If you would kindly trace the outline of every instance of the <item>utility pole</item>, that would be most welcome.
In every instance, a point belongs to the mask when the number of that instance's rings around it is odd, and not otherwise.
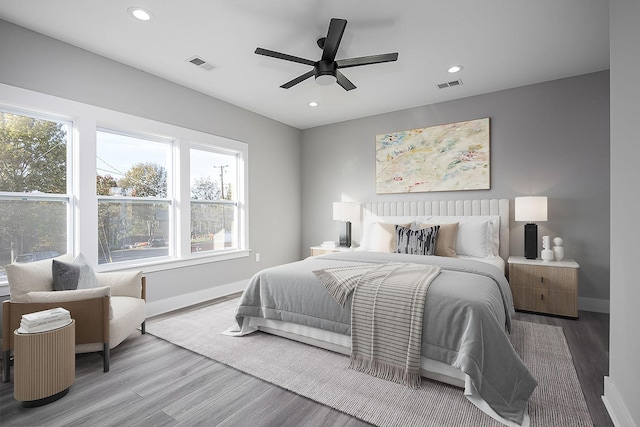
[[[221,165],[219,166],[213,166],[214,170],[216,168],[220,168],[220,175],[221,191],[221,195],[220,199],[224,200],[225,199],[224,188],[224,170],[230,166],[226,165]],[[225,247],[226,237],[226,226],[225,213],[224,204],[222,207],[222,232],[224,237],[223,238],[223,248]]]
[[[224,169],[229,167],[229,165],[223,165],[219,166],[213,166],[214,170],[216,168],[220,168],[220,172],[221,192],[221,199],[225,200],[224,189],[224,177],[223,179],[224,173]]]

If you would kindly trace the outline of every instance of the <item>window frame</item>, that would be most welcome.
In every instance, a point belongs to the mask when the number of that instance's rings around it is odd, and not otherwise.
[[[65,193],[46,193],[38,191],[30,192],[14,192],[0,191],[0,202],[5,201],[53,201],[66,203],[66,253],[73,253],[73,247],[75,239],[75,227],[76,197],[74,197],[75,180],[74,163],[74,149],[77,139],[75,130],[76,126],[75,120],[71,116],[49,112],[45,112],[36,108],[27,108],[10,104],[12,103],[0,101],[0,110],[1,112],[19,116],[29,117],[33,119],[54,122],[63,124],[67,126],[66,144],[65,187]],[[6,282],[0,281],[0,285]]]
[[[68,200],[67,231],[67,252],[74,255],[81,253],[97,271],[110,271],[139,269],[146,273],[247,257],[250,255],[249,242],[248,179],[248,144],[212,134],[95,106],[0,83],[0,106],[4,111],[52,120],[70,122],[71,128],[68,134],[67,161],[67,195]],[[171,177],[175,193],[171,196],[175,203],[175,216],[172,222],[175,245],[173,257],[149,258],[145,262],[104,264],[97,265],[98,247],[97,232],[85,232],[98,229],[98,197],[96,193],[96,133],[98,129],[123,130],[128,134],[150,136],[174,141],[172,170],[176,172]],[[216,251],[194,254],[190,253],[190,216],[189,149],[191,145],[230,151],[239,153],[238,170],[238,249],[220,252]],[[0,284],[0,295],[9,293],[5,282]],[[35,197],[29,192],[28,197]]]
[[[246,249],[248,243],[245,237],[246,229],[245,215],[246,205],[245,193],[246,189],[243,178],[246,153],[238,150],[203,144],[199,142],[190,142],[188,146],[188,155],[190,159],[191,150],[205,151],[213,153],[235,157],[235,196],[233,200],[220,199],[218,200],[208,200],[192,199],[190,186],[191,178],[191,171],[189,168],[189,190],[188,194],[189,200],[189,234],[191,234],[191,207],[193,202],[197,203],[218,205],[233,204],[236,208],[235,223],[237,244],[237,248],[216,250],[201,252],[190,252],[192,257],[196,258],[198,257]]]
[[[170,244],[168,250],[168,254],[163,256],[143,258],[112,263],[99,264],[99,258],[100,246],[97,247],[98,255],[98,268],[110,270],[116,266],[139,266],[147,263],[154,264],[160,262],[168,262],[176,259],[175,241],[175,222],[176,214],[175,209],[178,204],[174,196],[176,192],[174,188],[176,171],[176,163],[174,159],[176,153],[175,146],[176,142],[174,138],[159,137],[155,135],[132,131],[128,131],[121,128],[102,126],[97,126],[96,133],[101,132],[130,138],[134,138],[147,141],[153,143],[163,144],[167,146],[168,150],[168,159],[166,167],[167,177],[167,182],[166,197],[162,198],[158,197],[140,197],[119,195],[115,196],[110,196],[98,195],[96,190],[96,196],[98,205],[101,201],[117,203],[118,202],[141,203],[168,203],[169,227],[168,237]],[[96,157],[96,168],[95,173],[97,176],[98,171],[97,166],[97,154]],[[97,135],[96,137],[96,151],[97,149]],[[97,241],[101,241],[98,236]]]

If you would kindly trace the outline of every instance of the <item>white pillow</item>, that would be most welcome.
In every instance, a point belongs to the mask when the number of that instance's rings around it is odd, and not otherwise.
[[[15,263],[5,266],[10,293],[12,302],[28,302],[26,294],[33,291],[53,291],[52,262],[54,259],[64,262],[71,262],[74,258],[69,254],[65,254],[58,257],[29,263]]]
[[[493,215],[482,215],[480,216],[431,216],[421,217],[421,222],[433,224],[445,224],[459,222],[456,244],[456,252],[458,255],[484,258],[499,255],[499,239],[500,217]]]
[[[489,244],[489,221],[484,222],[475,222],[459,223],[456,244],[456,253],[459,255],[483,258],[491,256],[492,252],[491,247]]]
[[[97,285],[103,287],[109,287],[113,296],[126,296],[136,298],[141,298],[142,284],[141,285],[142,271],[115,271],[113,272],[100,272],[96,274]]]
[[[416,216],[387,216],[385,217],[373,215],[364,217],[362,227],[362,238],[361,238],[359,250],[373,251],[380,246],[380,242],[376,239],[380,238],[379,230],[375,231],[378,223],[385,224],[395,224],[407,226],[416,220]]]

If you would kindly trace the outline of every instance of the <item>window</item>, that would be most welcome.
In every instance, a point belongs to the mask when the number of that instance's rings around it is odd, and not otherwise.
[[[248,144],[198,131],[0,84],[0,292],[7,292],[4,266],[12,262],[33,262],[66,253],[81,254],[100,271],[118,270],[135,268],[148,272],[248,257],[247,168]]]
[[[124,262],[151,258],[164,257],[172,254],[171,247],[173,240],[171,186],[172,142],[149,137],[123,133],[100,128],[97,132],[96,159],[97,170],[96,177],[96,185],[98,200],[98,264]]]
[[[198,252],[219,251],[239,248],[240,244],[239,229],[239,193],[238,164],[240,153],[218,150],[211,148],[198,146],[190,148],[190,188],[191,200],[190,204],[191,214],[191,252]]]
[[[69,230],[71,182],[68,161],[70,155],[72,123],[59,119],[6,109],[0,109],[0,266],[15,262],[32,262],[66,253],[71,238]],[[0,281],[7,280],[3,267],[0,271]]]

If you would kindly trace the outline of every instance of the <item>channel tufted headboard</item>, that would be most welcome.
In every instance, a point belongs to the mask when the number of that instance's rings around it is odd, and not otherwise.
[[[499,253],[506,263],[509,256],[509,199],[475,199],[473,200],[445,200],[439,201],[435,200],[415,201],[369,202],[363,203],[363,216],[424,216],[428,215],[441,216],[464,216],[495,215],[500,216],[500,233],[499,240],[500,244]]]

